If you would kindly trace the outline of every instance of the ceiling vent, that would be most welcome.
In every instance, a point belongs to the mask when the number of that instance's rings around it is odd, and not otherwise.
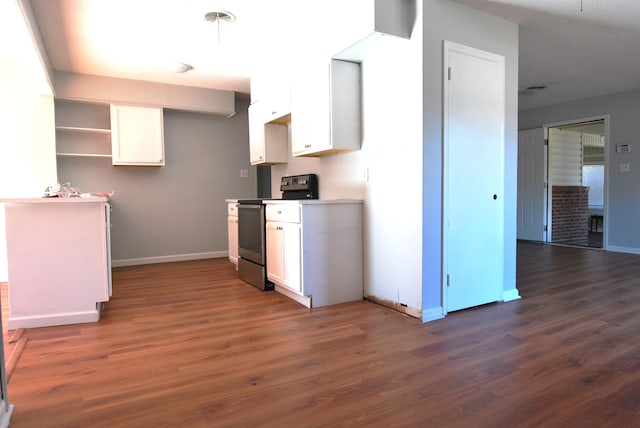
[[[520,96],[521,95],[529,95],[537,93],[546,89],[547,89],[547,85],[533,85],[519,91]]]

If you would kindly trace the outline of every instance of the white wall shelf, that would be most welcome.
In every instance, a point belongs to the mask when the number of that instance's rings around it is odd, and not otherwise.
[[[59,152],[55,155],[62,157],[84,157],[105,158],[112,158],[112,154],[103,154],[95,153],[97,154],[85,153],[73,153],[63,152]]]
[[[56,126],[56,130],[61,131],[68,132],[87,133],[100,134],[111,135],[111,129],[93,128],[84,127],[68,126]]]
[[[108,104],[103,104],[63,100],[55,100],[56,126],[56,148],[58,157],[111,157],[111,128]]]

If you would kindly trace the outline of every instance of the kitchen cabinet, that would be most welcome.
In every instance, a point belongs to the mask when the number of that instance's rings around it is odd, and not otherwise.
[[[236,265],[236,270],[238,263],[238,229],[237,200],[235,199],[227,199],[228,221],[228,257],[231,262]]]
[[[250,159],[251,165],[272,165],[282,163],[286,163],[288,159],[288,125],[281,123],[269,123],[265,122],[267,114],[264,110],[262,101],[258,101],[249,106],[248,112],[249,118],[250,148]]]
[[[113,165],[160,166],[165,165],[164,152],[163,108],[112,104],[110,110],[112,133],[112,161]]]
[[[292,152],[293,156],[312,156],[317,157],[359,150],[361,145],[361,100],[360,63],[332,59],[328,62],[308,62],[308,67],[300,68],[293,81],[291,91],[291,102]]]
[[[350,200],[336,200],[332,201],[316,200],[266,200],[266,214],[267,278],[274,283],[275,290],[308,307],[318,307],[363,299],[362,212],[362,201]]]
[[[9,330],[99,321],[103,301],[107,303],[111,294],[111,265],[109,235],[109,205],[106,198],[35,198],[31,199],[8,199],[0,200],[4,204],[7,245],[9,310],[7,326]]]
[[[297,293],[302,293],[301,272],[301,228],[299,223],[292,223],[277,221],[267,221],[266,228],[267,255],[267,275],[268,279]]]
[[[287,124],[290,119],[288,115],[291,113],[290,88],[290,80],[288,75],[284,72],[273,72],[256,75],[252,77],[250,82],[251,88],[251,104],[258,102],[262,104],[261,115],[263,123],[276,123]]]
[[[93,157],[111,158],[111,130],[109,105],[95,103],[63,100],[55,99],[56,156]]]

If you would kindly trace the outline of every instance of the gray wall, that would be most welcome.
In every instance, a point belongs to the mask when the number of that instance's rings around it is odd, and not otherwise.
[[[164,110],[164,122],[166,167],[111,166],[111,159],[62,157],[58,159],[58,175],[60,183],[68,181],[83,191],[115,191],[112,201],[112,256],[115,263],[144,263],[167,260],[167,256],[193,255],[206,256],[225,256],[228,249],[226,198],[256,197],[256,169],[249,165],[248,130],[247,110],[248,98],[239,96],[236,100],[237,115],[229,118],[200,113],[172,110]],[[249,169],[249,178],[240,178],[240,169]]]
[[[609,114],[609,139],[606,143],[608,162],[605,184],[608,190],[608,201],[606,245],[609,250],[640,253],[640,229],[637,222],[640,217],[640,145],[637,140],[640,133],[640,90],[613,94],[540,108],[521,111],[519,115],[519,129],[537,128],[547,124]],[[631,144],[631,153],[616,154],[616,144]],[[630,172],[620,172],[620,163],[630,163]]]
[[[504,238],[505,257],[504,262],[504,291],[515,289],[516,234],[517,148],[518,26],[496,17],[482,13],[450,0],[424,0],[423,7],[424,30],[423,45],[424,76],[423,81],[423,148],[423,309],[427,310],[441,305],[442,245],[442,100],[443,39],[505,56],[506,62],[506,106],[504,170],[505,209],[504,216],[505,227]]]

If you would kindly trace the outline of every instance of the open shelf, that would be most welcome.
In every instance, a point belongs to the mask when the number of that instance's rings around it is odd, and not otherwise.
[[[58,157],[111,158],[111,139],[112,133],[110,119],[110,108],[109,104],[55,99],[56,125],[56,144]]]
[[[69,132],[88,133],[105,134],[107,135],[112,133],[111,129],[93,128],[84,127],[68,126],[56,126],[56,130],[61,131]]]
[[[75,153],[63,152],[59,152],[55,155],[62,157],[84,157],[105,158],[110,158],[113,156],[110,154],[101,154],[95,153],[97,154],[85,153]]]

